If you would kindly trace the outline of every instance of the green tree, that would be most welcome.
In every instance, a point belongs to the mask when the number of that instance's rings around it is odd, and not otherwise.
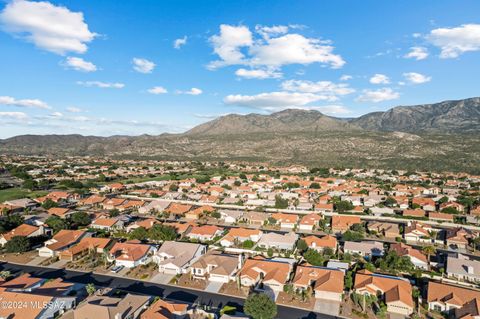
[[[352,289],[353,285],[353,278],[352,271],[347,271],[347,272],[345,276],[345,287],[349,292]]]
[[[343,232],[342,239],[344,241],[358,241],[364,238],[364,237],[363,233],[349,230],[347,230],[344,234]]]
[[[323,256],[317,251],[313,249],[308,249],[303,255],[306,261],[310,264],[316,266],[323,266],[324,260]]]
[[[175,228],[170,226],[155,224],[148,230],[148,234],[147,237],[152,240],[159,241],[164,241],[175,240],[177,237],[177,233]]]
[[[273,257],[274,252],[272,248],[268,248],[267,250],[267,254],[269,258]]]
[[[217,219],[221,218],[221,214],[219,212],[215,211],[213,212],[209,215],[213,218]]]
[[[89,225],[91,221],[89,215],[85,212],[76,212],[71,215],[71,221],[77,225],[80,226],[85,226]]]
[[[249,240],[245,240],[242,244],[242,247],[245,249],[251,249],[255,244],[252,240],[248,239]]]
[[[310,188],[315,189],[320,189],[320,184],[316,182],[314,182],[310,184]]]
[[[88,295],[92,295],[96,292],[96,288],[94,284],[92,283],[90,283],[85,286],[85,287],[88,294]]]
[[[336,210],[339,212],[344,212],[351,211],[354,207],[354,205],[349,201],[339,201],[335,203]]]
[[[426,255],[427,255],[428,265],[428,270],[430,270],[430,259],[432,255],[436,254],[436,248],[434,246],[430,245],[422,248],[422,252]]]
[[[139,227],[130,232],[129,237],[129,239],[134,240],[145,240],[147,237],[147,230],[143,227]]]
[[[55,233],[63,229],[68,229],[68,225],[66,221],[63,219],[57,216],[52,216],[48,218],[47,219],[45,222],[50,228],[52,228]]]
[[[460,213],[455,207],[451,206],[444,208],[440,211],[443,213],[450,214],[452,214],[456,215]]]
[[[397,205],[397,202],[395,198],[391,197],[387,197],[384,203],[385,205],[385,206],[389,207],[393,207]]]
[[[116,217],[120,215],[120,211],[118,209],[114,208],[115,209],[111,209],[109,212],[109,217]]]
[[[30,248],[30,242],[28,238],[24,236],[14,236],[5,244],[5,248],[7,252],[14,253],[22,253],[28,251]]]
[[[58,204],[49,198],[47,199],[43,202],[42,207],[47,210],[54,207],[58,207]]]
[[[303,251],[302,252],[307,250],[308,248],[308,246],[306,242],[304,241],[306,240],[301,239],[297,242],[296,246],[299,251]]]
[[[265,294],[250,294],[245,301],[244,306],[244,310],[246,314],[250,316],[254,319],[273,319],[277,314],[277,307],[276,303]]]
[[[280,195],[276,195],[275,198],[275,208],[280,209],[284,209],[288,208],[288,199],[283,199]]]

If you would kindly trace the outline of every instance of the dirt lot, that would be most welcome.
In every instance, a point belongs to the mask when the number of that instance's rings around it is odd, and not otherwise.
[[[127,271],[127,276],[132,278],[144,280],[150,279],[152,276],[158,273],[157,265],[154,263],[150,263],[147,265],[143,265],[133,268],[128,272]]]
[[[307,299],[304,302],[299,296],[295,296],[289,295],[289,294],[282,291],[283,292],[280,292],[276,300],[277,303],[280,304],[291,306],[299,307],[307,309],[313,309],[316,301],[314,297],[312,296]]]
[[[247,297],[250,291],[249,287],[244,287],[238,288],[238,284],[236,282],[230,281],[232,282],[226,283],[220,288],[219,292],[224,294],[242,297]]]
[[[196,289],[204,290],[205,289],[207,285],[207,281],[198,279],[190,279],[190,274],[182,274],[178,280],[177,285],[191,288]]]
[[[0,256],[0,260],[10,262],[22,264],[26,264],[33,260],[34,258],[38,256],[38,252],[35,250],[27,252],[18,254],[16,253],[5,253],[1,255]]]

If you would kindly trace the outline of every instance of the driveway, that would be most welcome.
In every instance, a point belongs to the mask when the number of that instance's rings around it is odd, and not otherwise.
[[[40,265],[40,263],[41,263],[47,259],[49,258],[47,257],[42,257],[38,256],[36,257],[26,264],[26,265],[35,266]]]
[[[152,277],[150,281],[160,284],[169,284],[170,282],[175,276],[174,274],[169,274],[159,273]]]
[[[223,285],[225,283],[219,282],[210,282],[205,289],[205,291],[213,293],[217,293]]]
[[[339,315],[340,307],[340,302],[336,301],[327,300],[321,299],[317,299],[315,304],[314,307],[314,311],[334,316],[338,316]]]
[[[55,262],[48,266],[51,267],[58,268],[62,268],[70,261],[66,260],[60,260],[56,262]]]

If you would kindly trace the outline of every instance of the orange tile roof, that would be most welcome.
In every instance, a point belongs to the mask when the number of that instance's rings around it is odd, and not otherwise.
[[[359,216],[339,215],[333,215],[332,218],[332,228],[345,230],[349,229],[352,225],[361,223],[361,220]]]
[[[412,296],[412,287],[408,280],[404,280],[398,277],[385,276],[374,274],[365,270],[356,272],[355,279],[354,289],[359,291],[359,289],[368,291],[371,295],[376,295],[378,290],[385,294],[385,299],[387,303],[390,302],[400,301],[410,307],[414,307]]]
[[[318,224],[319,221],[322,220],[322,216],[318,214],[314,213],[313,213],[303,216],[300,222],[301,225],[314,225]]]
[[[189,234],[202,235],[209,235],[213,236],[216,232],[221,231],[224,229],[213,225],[205,225],[201,226],[193,226]]]
[[[188,205],[176,203],[171,203],[167,208],[165,211],[176,215],[182,215],[189,211],[192,207],[192,205]]]
[[[447,303],[455,305],[459,307],[463,306],[466,303],[476,298],[480,298],[480,291],[463,287],[456,286],[452,285],[429,281],[428,285],[427,296],[427,301],[430,302],[435,302],[435,301]]]
[[[297,266],[294,278],[292,282],[294,285],[303,286],[301,287],[309,286],[314,282],[314,289],[317,290],[338,293],[342,293],[344,289],[344,275],[342,271],[317,267],[309,266]]]
[[[253,280],[260,278],[260,273],[263,273],[264,277],[264,281],[270,280],[274,280],[282,284],[286,283],[289,277],[290,271],[290,265],[286,263],[271,261],[258,258],[260,259],[247,259],[244,265],[239,273],[241,277],[247,276]]]
[[[309,247],[327,247],[331,248],[336,249],[337,245],[337,240],[334,236],[328,235],[324,236],[320,238],[316,236],[311,235],[309,236],[303,238],[303,239]],[[315,246],[312,245],[315,244]]]
[[[299,218],[298,215],[294,214],[279,213],[275,213],[270,216],[272,217],[279,222],[284,223],[297,223]]]
[[[17,227],[9,232],[2,235],[5,240],[9,241],[12,237],[17,236],[23,236],[27,237],[33,233],[37,231],[38,231],[39,227],[27,224],[22,224]]]
[[[135,261],[140,259],[147,254],[151,247],[150,245],[138,243],[131,242],[117,243],[110,249],[110,254],[114,255],[116,260],[120,260]]]
[[[53,207],[48,210],[48,213],[51,215],[55,215],[61,217],[66,216],[64,215],[71,211],[67,208]]]
[[[150,306],[146,311],[141,314],[140,319],[173,319],[175,314],[181,314],[185,312],[188,308],[188,304],[168,302],[160,299]]]

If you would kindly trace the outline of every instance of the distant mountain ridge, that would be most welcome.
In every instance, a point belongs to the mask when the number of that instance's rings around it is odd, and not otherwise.
[[[184,134],[188,135],[202,134],[204,135],[229,134],[239,134],[259,132],[273,132],[277,133],[284,132],[305,132],[319,130],[332,130],[349,129],[353,128],[348,122],[342,121],[336,118],[325,115],[320,112],[314,110],[288,109],[267,115],[251,113],[246,115],[230,114],[199,125],[190,130]]]
[[[315,110],[290,109],[270,114],[227,115],[199,125],[182,134],[171,134],[131,136],[115,136],[105,137],[74,135],[24,135],[0,140],[0,154],[43,155],[59,156],[66,155],[85,155],[130,158],[146,158],[188,160],[231,160],[264,161],[286,164],[295,163],[326,167],[346,166],[384,168],[466,171],[480,174],[480,97],[469,99],[411,106],[397,106],[385,112],[375,112],[351,119],[341,119],[325,115]]]
[[[385,112],[375,112],[364,115],[349,122],[352,124],[369,130],[390,131],[397,131],[417,133],[428,131],[449,132],[453,133],[476,132],[480,132],[480,97],[475,97],[467,99],[451,101],[444,101],[439,103],[410,106],[397,106]]]

